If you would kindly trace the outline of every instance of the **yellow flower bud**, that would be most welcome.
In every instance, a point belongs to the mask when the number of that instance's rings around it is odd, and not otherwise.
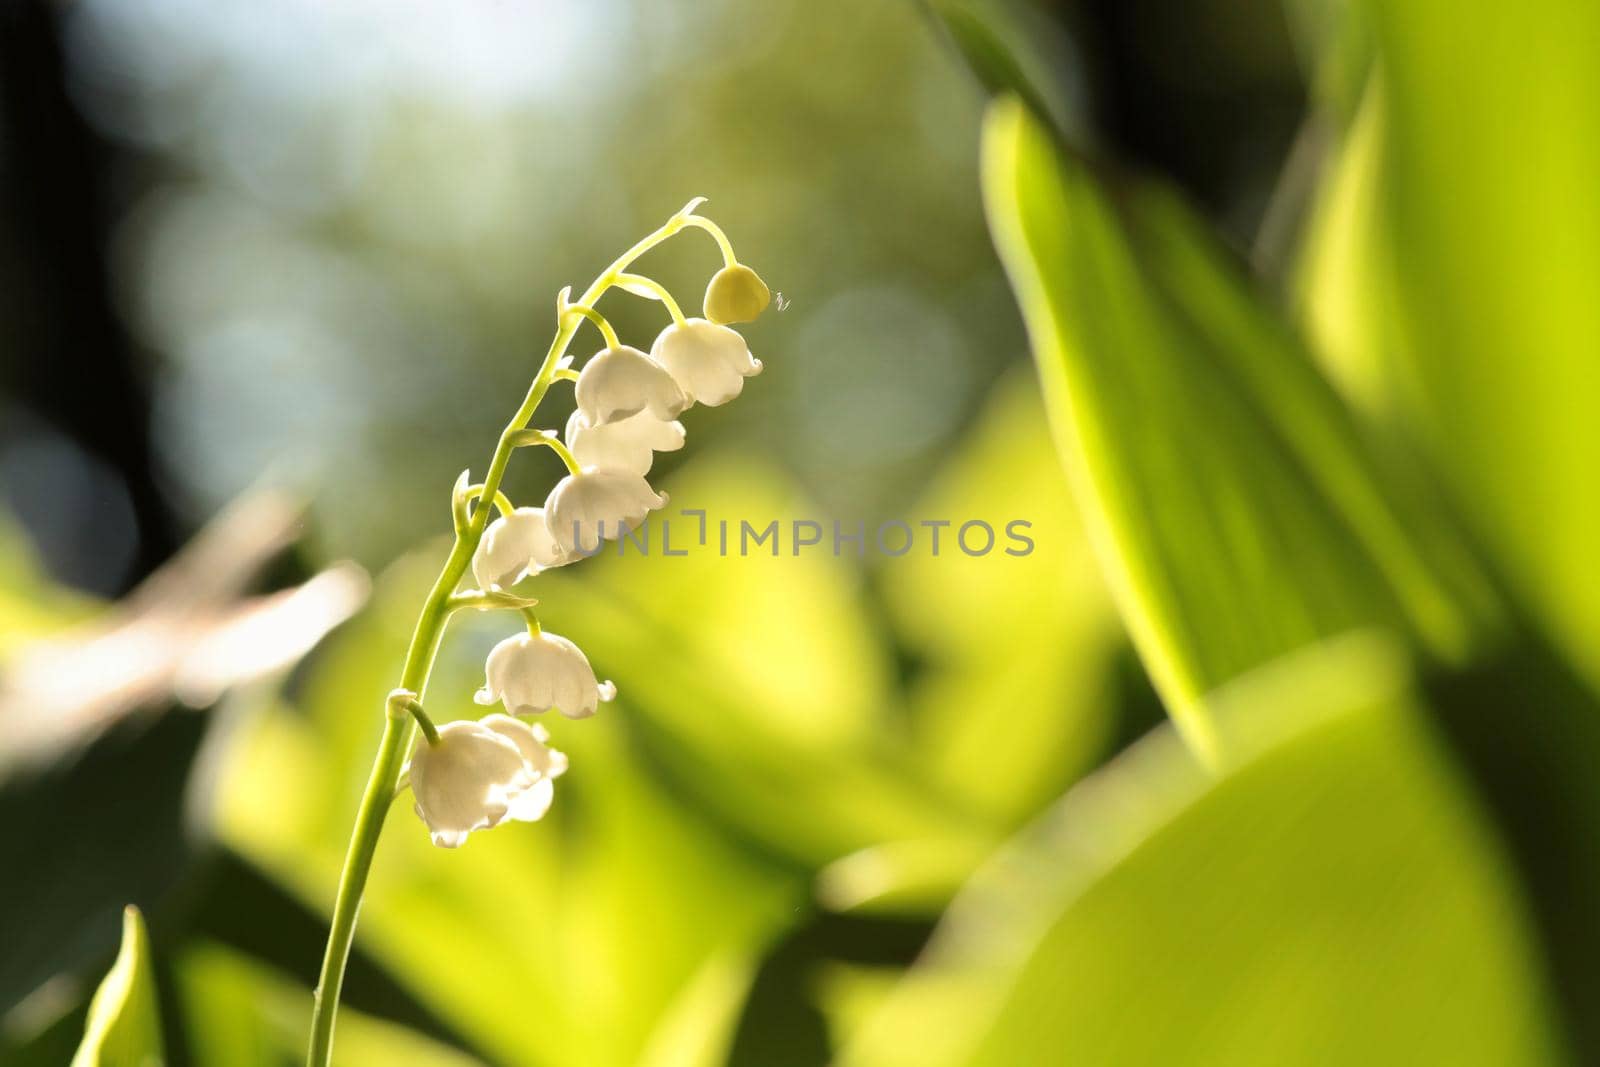
[[[711,323],[722,324],[753,321],[764,311],[770,301],[770,289],[753,270],[741,263],[721,268],[712,278],[707,288],[704,301],[705,316]]]

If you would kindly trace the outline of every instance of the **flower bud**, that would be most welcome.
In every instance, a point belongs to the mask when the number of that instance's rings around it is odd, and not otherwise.
[[[715,406],[722,404],[740,395],[745,378],[761,373],[762,363],[753,357],[743,337],[732,329],[695,317],[682,324],[669,325],[657,338],[652,348],[652,356],[665,367],[692,402]]]
[[[545,512],[551,535],[567,555],[592,555],[604,540],[617,538],[641,524],[650,510],[664,506],[668,497],[652,490],[644,477],[629,471],[596,467],[565,477],[554,487],[546,501]]]
[[[582,411],[573,411],[565,429],[565,443],[581,466],[611,469],[646,475],[652,466],[654,452],[679,450],[686,440],[682,423],[662,421],[647,410],[602,426],[592,426]]]
[[[630,346],[621,345],[606,349],[592,357],[579,374],[575,387],[576,404],[594,426],[601,426],[647,410],[661,421],[673,421],[690,403],[669,373],[646,354]]]
[[[711,279],[706,291],[703,305],[706,319],[715,324],[722,324],[752,321],[764,311],[770,301],[770,290],[758,275],[750,268],[741,263],[721,268]]]
[[[550,633],[535,635],[524,633],[503,640],[490,652],[486,664],[486,684],[473,697],[478,704],[488,706],[500,701],[511,714],[541,713],[552,708],[569,718],[583,718],[594,714],[599,702],[613,700],[616,690],[611,682],[598,682],[587,659],[579,648],[566,638]]]

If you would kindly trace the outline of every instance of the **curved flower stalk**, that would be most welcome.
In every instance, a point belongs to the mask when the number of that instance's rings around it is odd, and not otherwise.
[[[767,303],[767,287],[750,268],[738,261],[724,232],[695,209],[704,201],[697,198],[613,262],[574,302],[566,289],[558,296],[556,335],[523,401],[503,431],[481,484],[462,474],[450,501],[456,540],[423,606],[408,648],[399,685],[386,702],[386,723],[348,846],[314,1003],[308,1066],[328,1067],[335,1017],[359,906],[388,808],[408,782],[415,810],[437,846],[457,849],[474,833],[512,822],[536,822],[548,812],[567,762],[544,727],[521,717],[553,710],[572,720],[591,716],[617,693],[610,681],[600,682],[583,651],[567,638],[541,631],[533,600],[511,591],[520,581],[595,553],[604,539],[619,537],[668,501],[646,482],[655,452],[682,448],[686,432],[676,417],[694,403],[721,404],[740,393],[744,378],[760,370],[741,337],[721,323],[753,319]],[[421,702],[449,617],[467,608],[515,612],[527,630],[502,640],[489,655],[479,705],[503,704],[504,712],[435,726]],[[669,291],[658,282],[628,270],[642,254],[689,227],[705,230],[716,240],[725,261],[706,289],[706,319],[687,320]],[[623,343],[594,305],[612,288],[661,302],[673,320],[648,353]],[[516,449],[538,446],[553,449],[568,469],[541,507],[515,505],[499,488]],[[578,410],[567,424],[564,443],[554,430],[529,428],[541,401],[557,381],[574,381]],[[606,346],[576,372],[566,350],[586,320],[602,334]],[[458,589],[470,569],[478,589]]]

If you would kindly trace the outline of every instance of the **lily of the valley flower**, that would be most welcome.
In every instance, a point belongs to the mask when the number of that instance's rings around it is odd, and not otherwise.
[[[667,495],[656,493],[641,475],[625,470],[592,467],[564,477],[547,497],[544,512],[551,534],[564,552],[570,555],[594,554],[603,540],[617,538],[641,524],[650,510],[662,507],[667,503]]]
[[[663,421],[673,420],[688,406],[689,401],[671,375],[646,354],[631,346],[619,345],[604,350],[592,357],[580,372],[575,388],[576,405],[593,426],[601,426],[646,411]]]
[[[511,800],[506,817],[514,820],[528,822],[538,821],[548,812],[554,797],[554,779],[565,773],[569,764],[565,754],[549,746],[550,735],[543,725],[525,723],[508,715],[494,714],[481,720],[482,724],[515,744],[526,765],[540,776],[534,784]]]
[[[600,426],[591,425],[582,411],[574,411],[568,421],[565,432],[565,444],[582,466],[625,471],[643,476],[651,469],[655,451],[672,451],[682,448],[685,440],[685,428],[677,421],[663,421],[646,411]]]
[[[746,378],[760,373],[763,364],[753,357],[743,337],[733,329],[699,318],[692,318],[681,324],[669,325],[657,338],[652,348],[652,357],[664,366],[691,401],[711,406],[720,405],[738,396]]]
[[[486,684],[474,697],[476,703],[487,706],[501,701],[510,714],[542,713],[550,708],[569,718],[583,718],[594,714],[600,702],[613,700],[617,689],[610,681],[598,682],[587,658],[579,648],[566,638],[550,633],[522,633],[501,641],[491,652],[486,663]]]
[[[448,723],[438,730],[438,741],[419,744],[412,758],[410,774],[416,812],[428,825],[433,843],[446,848],[460,847],[472,831],[494,827],[508,816],[514,803],[540,780],[540,774],[527,762],[516,742],[483,723],[468,720]]]
[[[523,578],[571,561],[571,556],[564,551],[551,534],[543,508],[523,507],[496,519],[488,526],[473,557],[472,569],[480,588],[492,591],[510,587]]]

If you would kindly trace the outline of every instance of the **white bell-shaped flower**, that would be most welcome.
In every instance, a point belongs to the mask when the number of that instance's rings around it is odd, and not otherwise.
[[[574,410],[566,426],[565,443],[581,466],[627,471],[643,476],[651,469],[655,451],[672,451],[682,448],[686,437],[684,427],[678,421],[662,421],[647,410],[601,426],[592,425],[582,411]]]
[[[498,517],[488,525],[473,557],[472,568],[479,587],[491,591],[508,588],[524,577],[570,562],[571,558],[554,539],[546,521],[544,508],[524,507],[515,509],[510,515]]]
[[[654,492],[642,475],[630,471],[587,466],[578,474],[570,474],[557,483],[546,500],[545,515],[551,534],[564,553],[571,555],[593,555],[605,539],[615,539],[641,524],[650,510],[664,507],[668,496]]]
[[[538,781],[511,801],[507,818],[529,822],[538,821],[550,809],[554,791],[553,779],[563,774],[568,766],[567,756],[549,746],[550,734],[541,724],[528,724],[504,714],[493,714],[482,719],[481,723],[516,745],[526,765],[539,776]]]
[[[598,682],[587,658],[579,648],[566,638],[550,633],[533,634],[524,633],[502,640],[491,652],[486,663],[486,684],[474,697],[476,703],[487,706],[501,701],[509,714],[541,713],[552,708],[570,718],[583,718],[594,714],[599,702],[613,699],[617,690],[611,682]]]
[[[507,818],[523,796],[542,778],[513,739],[482,723],[465,719],[439,727],[437,743],[420,742],[411,760],[410,777],[417,815],[428,825],[434,845],[449,848],[460,847],[472,831],[494,827]]]
[[[698,318],[690,318],[684,324],[671,324],[656,338],[651,354],[667,370],[691,401],[712,406],[723,404],[740,394],[746,377],[754,376],[762,370],[762,363],[753,357],[744,338],[735,330]]]
[[[620,345],[604,350],[592,357],[580,372],[575,387],[576,404],[593,426],[601,426],[646,410],[662,421],[674,420],[690,403],[671,374],[649,356],[632,346]]]

